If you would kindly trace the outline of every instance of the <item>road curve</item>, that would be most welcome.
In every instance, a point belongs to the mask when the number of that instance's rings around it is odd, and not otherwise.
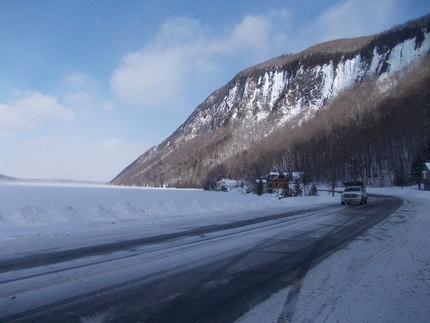
[[[208,226],[180,232],[91,247],[0,261],[0,322],[7,322],[233,322],[272,294],[288,286],[292,286],[284,315],[287,319],[294,311],[295,300],[300,291],[300,282],[310,268],[384,219],[402,205],[402,199],[386,196],[370,196],[368,205],[331,205],[320,208],[311,208],[225,224]]]

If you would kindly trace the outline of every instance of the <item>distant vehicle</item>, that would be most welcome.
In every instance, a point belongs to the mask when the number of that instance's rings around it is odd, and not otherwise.
[[[367,204],[367,194],[365,184],[359,181],[355,181],[353,182],[344,182],[345,188],[345,189],[341,195],[341,205],[353,203],[363,204]]]

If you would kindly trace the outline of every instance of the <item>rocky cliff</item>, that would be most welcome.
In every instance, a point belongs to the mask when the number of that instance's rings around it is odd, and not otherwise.
[[[281,129],[293,128],[304,121],[315,117],[315,113],[347,89],[368,79],[380,79],[399,71],[427,54],[430,49],[430,15],[397,27],[377,35],[352,39],[342,39],[316,45],[298,54],[284,55],[241,71],[227,84],[214,92],[202,103],[198,106],[186,121],[170,136],[159,145],[150,149],[120,173],[111,183],[118,185],[173,186],[201,186],[206,173],[216,166],[246,150],[260,140]]]

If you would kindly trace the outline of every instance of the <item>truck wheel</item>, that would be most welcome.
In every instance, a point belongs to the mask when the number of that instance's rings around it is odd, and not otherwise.
[[[360,205],[363,205],[364,204],[364,200],[363,199],[360,201]]]
[[[341,205],[344,205],[346,203],[342,202],[341,201]]]

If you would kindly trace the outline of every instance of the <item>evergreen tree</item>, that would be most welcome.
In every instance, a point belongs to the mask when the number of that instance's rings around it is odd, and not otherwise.
[[[312,185],[310,189],[309,188],[308,196],[318,196],[318,191],[316,186],[315,183],[312,183]]]
[[[303,192],[302,187],[301,189],[301,185],[299,181],[296,181],[294,187],[294,196],[298,196],[296,197],[302,196]]]
[[[424,148],[422,152],[422,157],[423,155],[424,162],[430,162],[430,140],[429,140],[427,145],[428,146]]]
[[[418,185],[419,190],[421,190],[422,172],[422,170],[426,161],[425,160],[423,154],[420,149],[417,149],[413,162],[412,162],[410,167],[411,179],[412,182]]]
[[[261,179],[260,179],[257,184],[256,189],[256,193],[259,197],[260,196],[263,194],[263,183]]]
[[[292,192],[290,188],[288,183],[286,183],[283,190],[282,196],[285,197],[290,197],[292,196]]]
[[[301,179],[303,186],[303,195],[306,196],[308,195],[308,191],[307,187],[308,185],[311,181],[310,177],[307,172],[303,172],[301,178]]]
[[[394,185],[402,188],[405,186],[407,186],[409,184],[408,175],[405,170],[403,163],[401,163],[395,174]]]

